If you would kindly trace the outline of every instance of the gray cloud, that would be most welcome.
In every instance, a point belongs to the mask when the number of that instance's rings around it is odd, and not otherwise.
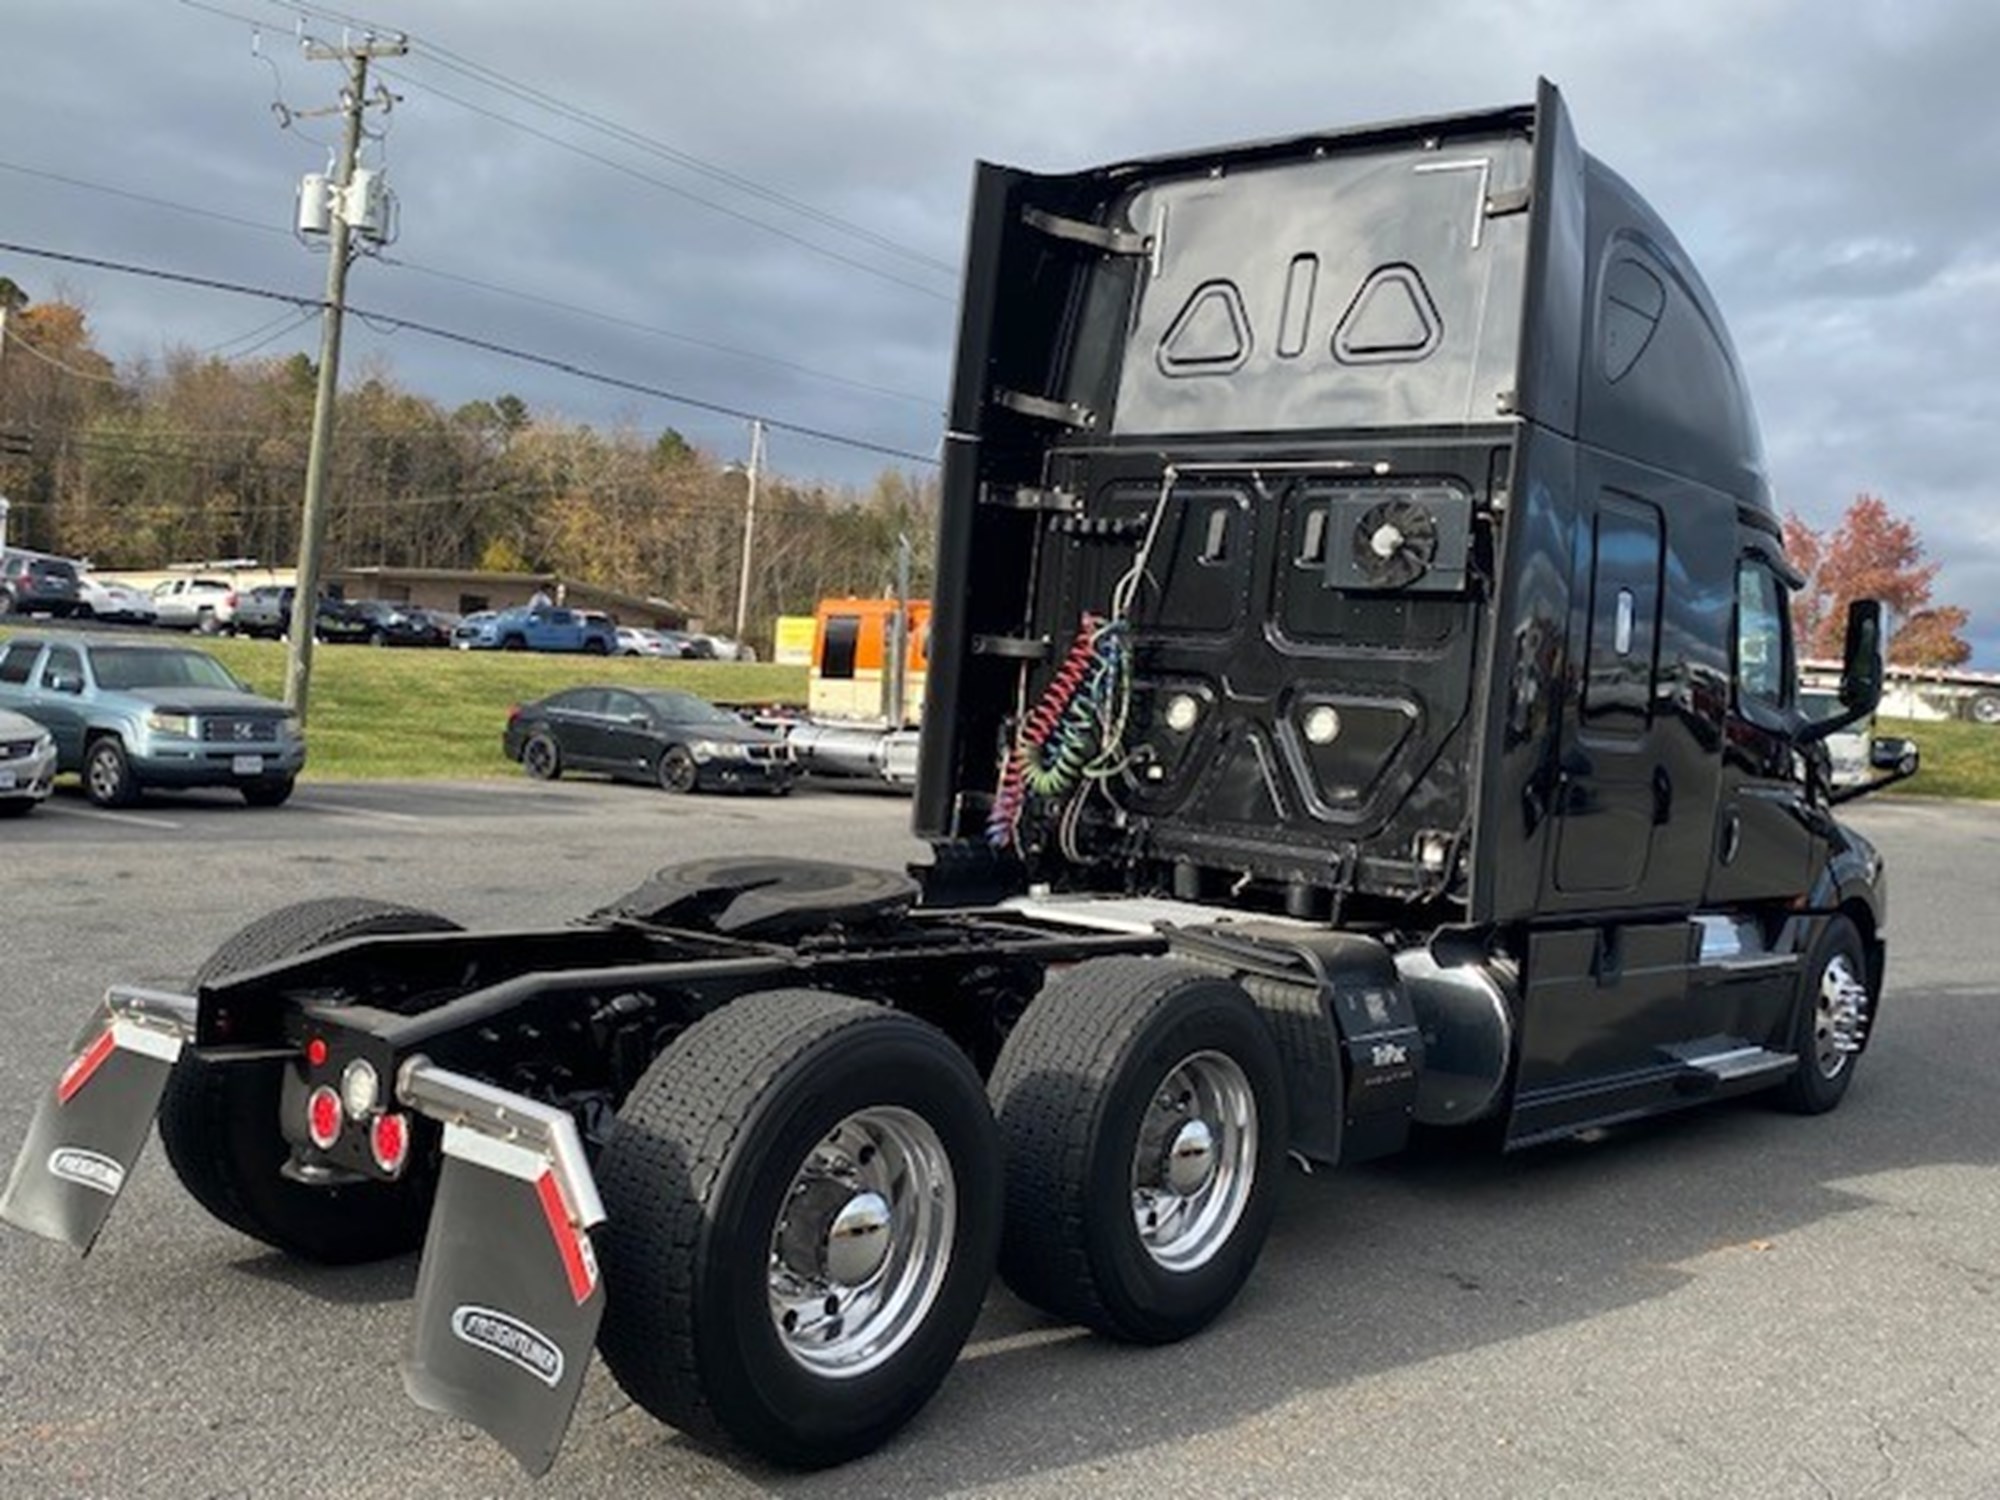
[[[1987,74],[2000,49],[2000,11],[1968,0],[1914,7],[1875,0],[1830,9],[1800,0],[1693,0],[1671,7],[1583,0],[1445,0],[1415,8],[1304,0],[1107,0],[1089,7],[1025,0],[1003,7],[758,0],[706,9],[585,0],[554,8],[503,0],[383,1],[371,17],[955,266],[971,162],[980,156],[1048,170],[1226,140],[1523,100],[1541,73],[1563,85],[1583,141],[1651,197],[1708,273],[1756,389],[1781,497],[1823,526],[1864,488],[1916,520],[1943,569],[1939,598],[1972,608],[1982,660],[2000,667],[2000,540],[1984,488],[1987,416],[2000,402],[2000,367],[1984,345],[2000,314],[2000,199],[1987,188],[2000,140]],[[924,453],[934,449],[949,366],[955,279],[490,91],[428,56],[389,65],[400,94],[385,147],[405,226],[393,257],[924,397],[902,401],[381,263],[356,269],[355,302],[520,345],[642,381]],[[0,97],[0,161],[104,182],[271,226],[265,234],[0,171],[0,236],[316,294],[322,265],[285,235],[297,175],[322,165],[326,120],[275,129],[274,93],[296,110],[329,102],[337,72],[298,58],[287,11],[264,0],[216,0],[266,22],[258,61],[246,25],[162,0],[15,0],[8,13],[9,86]],[[353,358],[387,357],[402,380],[449,402],[514,390],[536,407],[600,423],[672,424],[720,454],[741,451],[740,424],[357,324]],[[218,343],[265,322],[278,308],[30,263],[4,267],[40,292],[62,283],[88,303],[104,343],[121,358]],[[450,102],[451,93],[929,289],[930,296],[838,263]],[[797,474],[861,481],[878,460],[780,436],[773,461]],[[309,327],[275,349],[312,347]]]

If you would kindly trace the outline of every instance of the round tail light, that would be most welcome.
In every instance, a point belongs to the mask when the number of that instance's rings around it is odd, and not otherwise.
[[[373,1120],[370,1132],[371,1151],[376,1164],[383,1172],[392,1176],[399,1174],[408,1156],[410,1140],[409,1124],[405,1115],[398,1113],[384,1113]]]
[[[338,1094],[331,1086],[321,1085],[309,1094],[307,1104],[307,1119],[309,1136],[314,1146],[321,1150],[330,1149],[338,1139],[344,1122],[344,1111]]]

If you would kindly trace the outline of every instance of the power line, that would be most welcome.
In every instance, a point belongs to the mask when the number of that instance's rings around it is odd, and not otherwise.
[[[475,288],[484,292],[542,306],[768,366],[785,369],[808,378],[917,405],[934,412],[942,406],[938,400],[793,361],[601,311],[401,258],[377,253],[375,257],[382,264]],[[167,210],[282,235],[291,235],[288,229],[107,184],[0,160],[0,169]]]
[[[76,369],[38,348],[17,333],[10,330],[0,330],[0,342],[19,349],[44,364],[74,378],[107,385],[118,385],[118,378]]]
[[[500,112],[472,102],[438,87],[433,83],[385,68],[381,73],[403,85],[428,92],[473,113],[502,124],[632,178],[779,237],[810,252],[946,304],[954,301],[951,295],[870,264],[652,174]]]
[[[567,303],[560,300],[394,257],[380,256],[382,263],[472,287],[480,290],[724,354],[779,368],[829,383],[938,411],[942,405],[938,399],[896,389],[655,325]]]
[[[417,333],[574,376],[584,380],[698,410],[745,421],[760,420],[774,430],[851,449],[936,467],[937,456],[919,453],[616,376],[568,361],[389,314],[349,307],[350,312],[387,328]],[[1,240],[0,251],[289,304],[303,308],[324,307],[319,299],[222,280],[54,250]]]
[[[411,50],[442,68],[714,180],[916,264],[955,277],[957,266],[690,152],[563,99],[545,89],[518,80],[440,44],[410,36]],[[305,18],[323,19],[365,29],[374,22],[304,0],[266,0],[270,4]]]
[[[235,215],[64,174],[30,167],[12,161],[0,160],[1,170],[140,203],[153,207],[230,224],[263,232],[289,236],[291,231],[283,226],[265,223]]]
[[[787,241],[807,251],[933,299],[950,304],[953,296],[863,261],[739,209],[734,208],[516,118],[461,97],[429,81],[383,67],[379,74],[407,87],[424,90],[467,111],[509,127],[642,182]],[[181,0],[186,6],[254,26],[261,25],[255,19],[202,0]],[[563,115],[563,111],[541,101],[527,101],[601,132],[604,127]],[[304,16],[314,13],[310,9],[288,6]]]

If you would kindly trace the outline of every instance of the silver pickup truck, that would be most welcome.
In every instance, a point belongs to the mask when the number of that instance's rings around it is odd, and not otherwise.
[[[193,630],[203,634],[218,634],[231,624],[236,602],[236,589],[231,582],[208,577],[191,576],[163,581],[154,588],[152,597],[157,611],[157,624],[167,627]]]

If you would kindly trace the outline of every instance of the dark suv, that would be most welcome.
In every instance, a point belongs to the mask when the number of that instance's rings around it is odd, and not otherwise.
[[[79,604],[78,574],[70,561],[10,551],[0,558],[0,615],[42,613],[58,617],[68,617],[77,611]]]

